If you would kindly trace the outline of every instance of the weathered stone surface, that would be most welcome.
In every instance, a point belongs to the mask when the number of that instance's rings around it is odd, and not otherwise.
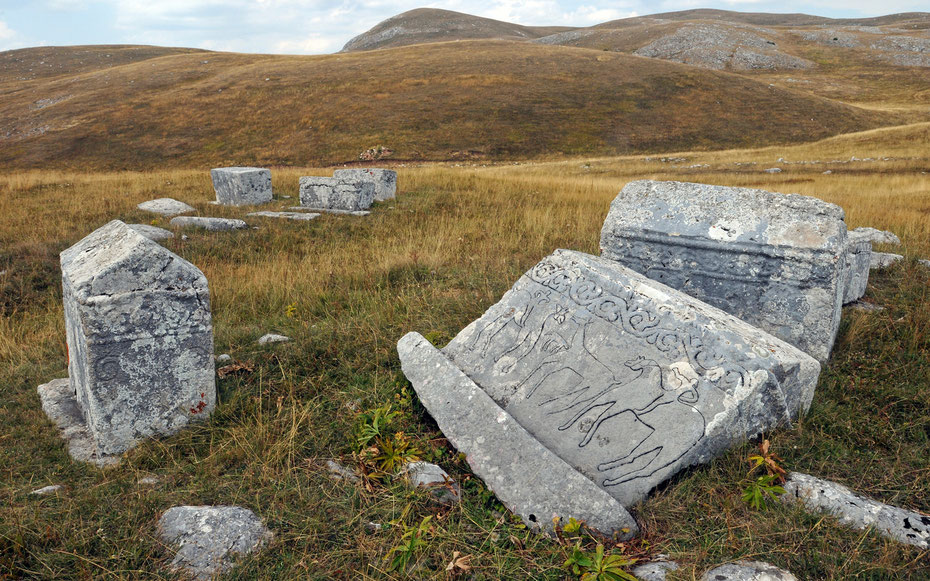
[[[212,329],[207,282],[202,272],[190,263],[117,221],[109,222],[61,254],[64,311],[68,345],[70,383],[98,455],[118,455],[132,446],[137,440],[148,437],[173,434],[193,420],[209,415],[215,404],[215,380]]]
[[[842,208],[811,197],[779,194],[758,190],[698,184],[644,180],[628,183],[612,203],[600,237],[602,255],[730,313],[798,347],[823,362],[828,359],[838,329],[847,278],[847,231]]]
[[[174,238],[174,233],[166,229],[146,224],[127,224],[128,227],[149,239],[155,241]]]
[[[925,550],[930,548],[930,515],[922,514],[885,504],[856,494],[845,486],[809,475],[795,472],[790,474],[784,487],[787,493],[780,498],[788,502],[802,502],[808,509],[825,511],[836,516],[840,523],[858,529],[872,528],[884,536]]]
[[[262,204],[272,200],[272,183],[270,170],[261,168],[249,167],[227,167],[211,169],[211,176],[216,196],[216,201],[220,204],[237,206]]]
[[[63,491],[64,487],[61,485],[49,485],[30,492],[30,495],[41,496],[45,496],[58,493],[58,492]]]
[[[712,569],[703,575],[700,581],[798,581],[796,577],[789,572],[767,563],[756,561],[737,561]]]
[[[449,359],[536,439],[627,507],[642,499],[651,489],[688,466],[704,462],[755,435],[790,423],[810,406],[820,369],[818,362],[796,348],[720,310],[652,280],[616,262],[573,251],[558,250],[528,271],[503,298],[480,318],[465,328],[443,350]]]
[[[195,208],[187,204],[171,198],[161,198],[137,204],[137,207],[142,210],[155,213],[166,216],[172,216],[195,211]]]
[[[457,483],[438,465],[422,461],[407,463],[401,471],[411,488],[423,488],[428,489],[435,500],[441,504],[449,505],[457,503],[461,498],[461,492]]]
[[[848,304],[856,301],[863,297],[866,292],[871,261],[872,245],[867,235],[855,230],[848,232],[847,266],[848,270],[848,278],[844,293],[843,303]]]
[[[99,453],[88,429],[84,415],[78,404],[75,392],[68,378],[53,380],[49,383],[38,386],[38,390],[43,411],[58,427],[62,437],[67,442],[69,454],[76,461],[88,462],[100,466],[112,465],[118,463],[119,457]]]
[[[288,337],[283,335],[277,334],[269,334],[264,335],[258,339],[258,344],[263,345],[274,343],[288,342],[292,340]]]
[[[917,262],[922,266],[926,268],[930,268],[930,260],[926,259],[918,259]]]
[[[397,175],[396,171],[377,168],[361,168],[359,169],[342,169],[334,171],[334,178],[341,179],[347,181],[371,181],[375,184],[374,201],[385,201],[396,197],[396,193]]]
[[[336,178],[324,177],[301,177],[299,181],[299,188],[300,205],[308,209],[317,210],[327,209],[332,210],[361,211],[368,210],[374,201],[375,185],[373,181],[348,181]]]
[[[221,354],[215,357],[216,364],[217,363],[228,363],[232,361],[232,357],[228,354]]]
[[[901,242],[898,236],[889,231],[884,231],[869,227],[860,227],[851,231],[851,234],[854,233],[862,239],[864,239],[873,244],[879,244],[900,245]]]
[[[905,258],[902,255],[890,253],[871,252],[871,258],[870,269],[882,269],[890,267]]]
[[[403,371],[414,387],[420,399],[451,443],[464,455],[473,472],[482,478],[503,504],[520,517],[530,529],[552,531],[554,517],[583,519],[589,526],[606,534],[618,533],[624,539],[632,537],[638,530],[635,521],[621,504],[546,448],[473,382],[444,355],[418,333],[408,333],[397,344]]]
[[[192,227],[204,229],[210,231],[227,231],[248,228],[246,222],[238,219],[232,219],[209,217],[196,217],[180,216],[170,219],[170,225],[177,228]]]
[[[271,540],[273,535],[251,510],[234,506],[179,506],[167,510],[158,521],[159,534],[164,543],[179,546],[171,565],[173,570],[179,570],[197,579],[207,579],[231,569],[237,556],[247,554],[258,549]]]
[[[247,216],[256,217],[263,217],[304,221],[310,221],[320,216],[320,213],[298,212],[283,212],[264,211],[260,212],[256,212],[248,213]]]
[[[328,460],[326,463],[327,468],[330,473],[330,475],[337,479],[344,480],[354,483],[358,481],[358,477],[354,471],[354,470],[344,466],[333,460]]]
[[[326,213],[340,215],[367,216],[371,214],[371,212],[366,210],[364,211],[357,211],[341,210],[322,208],[309,208],[301,206],[294,206],[289,208],[291,210],[304,212],[313,211],[313,212]]]
[[[669,571],[674,571],[680,568],[677,563],[670,561],[655,561],[636,566],[632,570],[633,575],[640,581],[666,581],[667,577]]]

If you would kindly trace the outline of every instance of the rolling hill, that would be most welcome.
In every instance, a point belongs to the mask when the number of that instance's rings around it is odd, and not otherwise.
[[[57,74],[24,79],[14,74],[0,81],[0,166],[24,168],[141,169],[157,167],[202,167],[224,165],[321,165],[353,161],[363,149],[380,145],[393,149],[397,160],[502,159],[548,157],[562,155],[604,155],[796,143],[905,121],[903,114],[863,109],[747,77],[626,54],[513,41],[474,40],[319,56],[250,55],[142,47],[71,47],[21,50],[0,55],[27,71],[45,63],[77,63],[73,70],[50,66]]]

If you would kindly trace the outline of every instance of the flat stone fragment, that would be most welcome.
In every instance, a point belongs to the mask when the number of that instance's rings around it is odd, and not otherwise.
[[[837,333],[847,281],[847,232],[842,208],[811,197],[779,194],[760,190],[687,183],[644,180],[628,183],[613,201],[602,230],[600,247],[602,255],[736,316],[800,348],[822,362],[828,359]]]
[[[348,181],[333,177],[306,177],[299,178],[299,197],[301,206],[318,211],[323,209],[334,210],[344,210],[353,212],[368,210],[374,201],[375,185],[373,181]]]
[[[870,269],[875,270],[888,268],[905,258],[902,255],[890,253],[871,252],[871,256]]]
[[[221,354],[215,357],[216,364],[217,363],[228,363],[232,361],[232,357],[228,354]]]
[[[851,231],[851,233],[855,233],[872,244],[877,244],[900,245],[901,242],[898,236],[892,232],[888,231],[884,231],[869,227],[859,227]]]
[[[365,216],[370,215],[371,211],[360,211],[338,210],[323,208],[313,208],[301,206],[295,206],[288,208],[291,210],[307,212],[326,213],[340,215]]]
[[[172,570],[179,570],[196,579],[209,579],[232,568],[236,557],[250,553],[260,548],[271,540],[273,535],[251,510],[234,506],[178,506],[168,510],[160,517],[158,525],[160,538],[167,544],[179,546],[177,552],[171,563]]]
[[[169,230],[162,228],[146,224],[127,224],[128,227],[149,239],[155,241],[174,238],[174,233]]]
[[[451,443],[462,453],[474,473],[482,479],[506,507],[519,516],[530,529],[553,532],[553,517],[582,519],[592,528],[608,535],[617,534],[625,540],[638,533],[638,526],[624,507],[609,495],[554,454],[539,442],[437,349],[418,333],[408,333],[397,344],[403,371],[412,384],[420,399]]]
[[[320,213],[297,212],[281,212],[263,211],[261,212],[256,212],[248,213],[247,216],[262,217],[306,221],[312,220],[320,216]]]
[[[677,563],[670,561],[655,561],[636,566],[632,570],[633,575],[640,581],[666,581],[667,577],[669,571],[675,571],[680,568]]]
[[[235,206],[263,204],[272,200],[272,183],[270,170],[261,168],[249,167],[226,167],[211,169],[211,176],[216,196],[217,203],[224,205],[231,205]]]
[[[245,221],[237,219],[232,219],[209,217],[195,217],[181,216],[170,219],[170,225],[177,228],[190,227],[200,228],[210,231],[228,231],[238,229],[244,229],[248,227]]]
[[[918,259],[917,262],[922,266],[926,268],[930,268],[930,260],[926,259]],[[2,273],[0,273],[0,274],[4,274]]]
[[[258,339],[258,344],[263,345],[274,343],[288,342],[292,339],[284,335],[274,334],[267,334]]]
[[[835,516],[841,524],[858,529],[872,528],[884,536],[925,550],[930,548],[930,515],[923,514],[885,504],[856,494],[845,486],[809,475],[795,472],[790,474],[784,486],[787,493],[780,498],[787,502],[801,502],[810,510],[828,512]]]
[[[406,478],[411,488],[424,488],[429,490],[435,500],[441,504],[450,505],[459,502],[461,498],[461,492],[457,483],[438,465],[422,461],[407,463],[401,471],[402,475]]]
[[[68,378],[53,380],[49,383],[38,386],[38,391],[44,413],[57,425],[61,436],[67,443],[69,455],[76,461],[87,462],[102,467],[119,463],[119,457],[100,453],[97,449],[89,431],[82,411],[77,402],[77,398]]]
[[[613,261],[573,251],[558,250],[528,271],[499,302],[463,330],[443,349],[444,354],[539,442],[628,507],[644,498],[653,488],[689,466],[710,461],[714,456],[759,434],[790,423],[810,407],[820,370],[818,362],[798,349],[718,309],[646,277]]]
[[[855,310],[866,312],[878,312],[884,310],[883,306],[870,303],[863,301],[856,301],[846,306]]]
[[[41,496],[45,496],[53,494],[63,490],[65,488],[61,485],[49,485],[36,490],[30,492],[30,495]]]
[[[764,173],[768,173],[772,174],[773,173],[780,173],[783,171],[782,169],[777,167],[772,167],[774,168],[769,168],[764,170],[763,169]]]
[[[737,561],[713,569],[707,572],[701,577],[701,581],[798,581],[794,575],[789,572],[767,563],[756,561]]]
[[[854,230],[848,233],[847,261],[848,269],[848,277],[843,300],[844,305],[857,301],[864,296],[866,292],[871,263],[872,245],[867,236],[858,231]]]
[[[144,202],[137,205],[138,209],[166,216],[172,216],[195,211],[195,208],[187,204],[171,198],[161,198]]]
[[[378,168],[361,168],[359,169],[342,169],[334,171],[334,178],[350,181],[372,181],[375,185],[374,201],[384,201],[396,198],[396,193],[397,175],[396,171]]]
[[[116,220],[103,226],[61,253],[63,296],[69,358],[69,381],[97,456],[119,455],[146,437],[172,435],[192,421],[209,415],[215,404],[215,376],[209,294],[206,278],[195,266]]]
[[[328,460],[326,463],[327,468],[330,473],[330,475],[337,479],[344,480],[354,483],[358,481],[358,477],[354,471],[354,470],[344,466],[333,460]]]

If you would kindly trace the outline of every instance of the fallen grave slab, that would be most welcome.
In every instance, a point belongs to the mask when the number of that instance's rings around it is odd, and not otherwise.
[[[171,219],[170,225],[177,228],[191,227],[204,229],[210,231],[228,231],[247,228],[249,226],[243,221],[238,219],[234,219],[207,217],[198,217],[180,216]]]
[[[340,210],[324,208],[313,208],[301,206],[296,206],[288,208],[291,210],[304,212],[325,213],[340,215],[365,216],[369,216],[371,212],[366,210],[360,211]]]
[[[170,198],[161,198],[144,202],[137,205],[138,209],[166,216],[171,216],[196,211],[195,208],[183,202]]]
[[[169,230],[151,225],[145,224],[127,224],[128,227],[149,239],[155,241],[174,238],[174,233]]]
[[[286,212],[264,211],[256,212],[248,213],[247,216],[252,217],[262,217],[303,221],[310,221],[320,216],[320,213],[298,212]]]
[[[600,245],[602,255],[736,316],[796,346],[823,362],[828,359],[838,330],[847,279],[847,231],[842,208],[811,197],[779,194],[760,190],[688,183],[644,180],[628,183],[614,200],[603,226]]]

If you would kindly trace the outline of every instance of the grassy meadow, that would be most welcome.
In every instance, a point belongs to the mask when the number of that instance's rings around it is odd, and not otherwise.
[[[562,567],[577,539],[552,539],[530,533],[504,510],[442,437],[401,374],[394,344],[404,333],[415,329],[440,346],[500,298],[521,273],[558,247],[597,253],[600,229],[611,200],[627,181],[644,178],[675,179],[811,194],[845,207],[849,226],[872,226],[897,232],[907,261],[872,277],[865,300],[886,307],[875,314],[846,309],[832,360],[825,366],[811,412],[794,427],[767,434],[784,467],[839,481],[864,494],[907,508],[930,511],[930,272],[914,261],[930,255],[930,123],[839,136],[805,146],[506,164],[427,164],[398,166],[398,198],[375,206],[369,217],[327,215],[303,224],[248,218],[257,229],[228,233],[188,232],[163,244],[204,270],[210,284],[216,349],[243,365],[218,380],[219,405],[209,421],[167,439],[144,442],[109,470],[74,463],[40,405],[35,386],[67,374],[58,253],[110,219],[166,225],[167,220],[136,210],[137,202],[168,196],[190,203],[203,215],[242,217],[249,209],[208,206],[214,197],[207,169],[137,172],[7,171],[0,178],[0,454],[0,579],[164,579],[173,552],[156,538],[156,521],[163,511],[178,504],[234,504],[253,509],[276,534],[267,550],[243,560],[227,579],[578,579]],[[761,511],[741,500],[754,444],[748,443],[711,463],[683,473],[632,510],[643,530],[638,540],[612,547],[615,553],[644,560],[663,552],[682,565],[669,579],[697,579],[709,567],[739,558],[764,560],[792,571],[799,579],[929,579],[930,554],[868,532],[841,528],[833,518],[778,504]],[[451,508],[436,506],[425,491],[410,491],[384,468],[400,456],[415,456],[441,464],[463,487],[463,502]],[[297,204],[297,176],[329,173],[331,169],[273,168],[276,207]],[[332,457],[364,474],[356,484],[330,478],[324,464]],[[358,435],[376,416],[389,418],[378,438],[360,445]],[[269,331],[289,335],[293,342],[259,347],[255,340]],[[29,496],[30,490],[63,483],[65,491],[46,497]],[[406,543],[410,565],[392,568],[392,562]],[[581,549],[594,553],[595,542],[584,536]],[[153,475],[158,484],[139,483]]]

